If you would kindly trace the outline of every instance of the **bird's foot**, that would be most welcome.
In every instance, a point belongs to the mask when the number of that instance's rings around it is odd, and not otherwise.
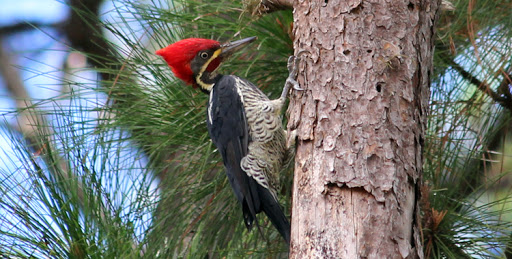
[[[296,90],[302,91],[304,89],[300,87],[299,83],[296,80],[298,72],[298,68],[301,58],[300,59],[301,54],[307,52],[303,50],[299,52],[296,56],[290,56],[288,60],[287,67],[289,72],[289,76],[286,80],[284,88],[281,97],[283,99],[285,99],[288,93],[290,86],[291,86]]]
[[[298,71],[298,67],[300,60],[300,56],[299,55],[295,56],[290,56],[288,60],[287,66],[289,73],[289,75],[286,81],[287,84],[292,85],[295,90],[305,90],[300,87],[300,86],[296,80]]]

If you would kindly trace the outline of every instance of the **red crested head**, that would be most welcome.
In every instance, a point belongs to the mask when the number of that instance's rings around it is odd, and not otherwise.
[[[256,36],[225,43],[221,45],[218,41],[208,39],[194,38],[190,38],[179,41],[155,52],[156,54],[162,56],[172,70],[174,75],[190,85],[199,86],[205,92],[209,92],[218,78],[219,78],[215,71],[225,59],[248,44],[256,40]]]
[[[172,44],[155,52],[159,56],[163,57],[175,75],[189,85],[195,83],[193,67],[192,69],[191,64],[200,51],[215,50],[221,47],[219,42],[211,39],[193,38],[188,38]],[[221,62],[216,62],[218,67]]]

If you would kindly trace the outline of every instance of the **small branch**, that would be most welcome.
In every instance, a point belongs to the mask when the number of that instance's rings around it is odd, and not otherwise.
[[[512,95],[510,91],[510,85],[512,85],[512,74],[507,73],[504,69],[501,68],[500,71],[504,78],[503,79],[499,87],[498,86],[498,91],[506,96],[507,99],[512,100]]]
[[[41,28],[54,28],[58,30],[62,30],[64,25],[63,23],[51,23],[29,22],[21,22],[14,24],[0,27],[0,36],[5,36],[16,33]]]
[[[102,34],[101,22],[99,18],[99,8],[103,0],[90,0],[88,1],[76,0],[69,1],[70,9],[69,17],[64,26],[63,30],[69,41],[72,48],[82,51],[88,56],[88,60],[98,71],[102,79],[111,82],[115,76],[113,72],[106,72],[106,69],[112,71],[118,70],[120,62],[115,55],[115,52]]]
[[[250,13],[254,16],[261,16],[261,15],[277,11],[284,10],[293,9],[293,0],[247,0],[243,2],[245,10]]]
[[[16,105],[19,112],[18,121],[18,128],[17,130],[25,136],[31,144],[35,150],[39,150],[38,142],[35,138],[37,131],[33,125],[42,125],[42,118],[36,114],[39,114],[34,111],[32,102],[26,90],[17,70],[14,67],[9,55],[2,46],[2,40],[0,37],[0,76],[3,78],[6,88],[16,102]]]
[[[481,81],[474,76],[463,68],[463,67],[458,64],[452,59],[445,58],[446,60],[451,67],[457,71],[460,75],[478,88],[482,92],[488,95],[489,97],[502,106],[512,111],[512,99],[501,96],[500,94],[493,90],[491,88],[486,82]],[[506,83],[506,77],[504,81],[502,84]]]
[[[481,81],[474,76],[457,63],[455,61],[452,55],[446,54],[448,55],[441,55],[441,59],[444,61],[456,71],[465,79],[469,81],[473,85],[477,86],[477,89],[486,94],[497,103],[512,112],[512,94],[510,93],[511,75],[502,69],[499,70],[504,76],[503,80],[497,90],[498,91],[494,91],[487,82]],[[436,46],[437,51],[446,52],[448,51],[448,46],[440,44]]]
[[[485,82],[480,81],[480,80],[475,77],[470,73],[463,68],[453,60],[450,61],[450,66],[458,72],[458,73],[472,84],[477,86],[479,90],[483,91],[485,93],[498,102],[504,101],[506,100],[490,88],[490,86]]]

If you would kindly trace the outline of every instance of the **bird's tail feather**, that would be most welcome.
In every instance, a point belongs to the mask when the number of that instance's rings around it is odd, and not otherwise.
[[[290,243],[290,224],[283,211],[279,203],[275,200],[273,196],[269,190],[259,186],[260,190],[259,194],[261,199],[262,209],[268,217],[276,229],[277,229],[288,244]]]

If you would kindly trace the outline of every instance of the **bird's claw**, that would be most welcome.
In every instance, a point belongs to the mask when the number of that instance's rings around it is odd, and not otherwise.
[[[301,50],[295,55],[290,56],[288,60],[287,66],[289,73],[288,80],[287,78],[287,83],[290,82],[295,90],[304,90],[296,81],[297,74],[298,72],[299,64],[301,60],[301,56],[305,53],[309,53],[309,51],[305,50]]]
[[[293,55],[288,58],[287,67],[289,74],[288,78],[286,80],[282,95],[281,96],[282,99],[286,98],[286,96],[290,86],[294,89],[299,91],[303,91],[304,89],[300,87],[299,83],[296,80],[298,72],[299,64],[301,59],[300,55],[308,51],[302,50],[297,53],[297,55]]]
[[[289,56],[287,64],[287,68],[289,72],[289,77],[293,76],[295,78],[297,74],[298,66],[298,64],[300,60],[296,60],[296,58],[293,54],[292,56]]]
[[[295,80],[297,76],[299,63],[300,61],[300,57],[292,55],[288,59],[287,67],[289,72],[289,74],[288,78]]]
[[[287,77],[286,84],[290,84],[293,88],[294,89],[299,91],[303,91],[304,89],[300,87],[299,83],[294,79],[289,77],[288,79]]]

